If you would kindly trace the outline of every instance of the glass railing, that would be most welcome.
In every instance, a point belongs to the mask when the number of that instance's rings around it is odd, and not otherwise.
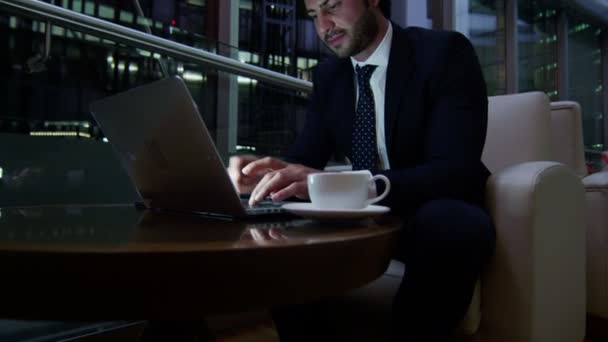
[[[4,97],[0,121],[0,205],[16,205],[54,203],[113,203],[122,198],[126,203],[132,201],[135,194],[127,179],[118,175],[121,169],[104,135],[90,114],[89,104],[96,100],[167,76],[178,75],[184,79],[225,162],[230,155],[238,153],[283,156],[303,124],[308,94],[313,87],[309,82],[235,60],[250,57],[256,64],[255,54],[247,54],[229,47],[219,46],[225,56],[170,40],[64,8],[33,0],[0,0],[0,39],[4,52],[0,58],[0,89]],[[112,186],[108,187],[106,177],[112,177]],[[35,191],[41,187],[49,191]]]
[[[278,69],[286,69],[282,66],[271,62],[271,67],[266,69],[240,62],[243,61],[258,64],[259,58],[255,59],[255,54],[248,53],[252,58],[246,58],[247,52],[242,53],[237,49],[221,55],[216,52],[234,49],[231,47],[211,42],[202,36],[171,26],[156,32],[157,23],[145,17],[135,17],[130,12],[120,11],[120,15],[112,13],[114,17],[118,16],[117,23],[88,15],[85,13],[94,13],[103,18],[101,9],[89,10],[82,10],[81,1],[73,2],[80,5],[71,5],[81,11],[71,10],[68,2],[63,0],[64,7],[52,5],[44,2],[32,0],[0,0],[0,7],[7,11],[12,11],[28,17],[50,22],[61,27],[57,31],[66,28],[89,34],[85,39],[107,39],[115,43],[121,43],[131,47],[149,50],[162,55],[196,63],[214,68],[218,70],[252,78],[288,88],[307,92],[313,88],[310,82],[287,76],[282,73],[270,71],[276,65]],[[127,16],[130,20],[123,20],[122,16]]]
[[[115,156],[102,131],[90,115],[89,106],[92,101],[168,76],[179,75],[184,79],[224,160],[236,153],[282,156],[303,124],[308,93],[313,89],[309,82],[255,66],[260,63],[255,54],[205,41],[200,37],[174,31],[171,37],[164,37],[165,29],[152,25],[152,36],[136,24],[123,26],[87,15],[86,2],[69,1],[85,5],[81,12],[36,1],[18,0],[0,1],[0,45],[3,50],[0,59],[0,89],[4,103],[0,110],[0,207],[29,205],[68,204],[133,203],[137,195]],[[36,332],[36,336],[70,336],[76,331],[97,327],[97,323],[69,326],[62,322],[36,322],[45,328]],[[0,321],[0,336],[7,338],[21,336],[16,329],[22,326],[33,328],[28,321]],[[108,322],[112,328],[133,322]]]
[[[0,1],[0,33],[6,45],[0,73],[0,86],[7,98],[0,116],[0,132],[38,136],[58,136],[76,139],[104,140],[104,136],[90,116],[88,106],[94,100],[170,75],[179,75],[186,81],[208,127],[214,137],[223,157],[243,151],[259,154],[281,155],[293,140],[303,121],[307,95],[313,89],[310,82],[251,65],[259,62],[258,55],[215,44],[201,44],[201,39],[180,39],[196,46],[181,45],[178,32],[168,39],[86,15],[86,7],[79,7],[83,13],[37,1],[25,0]],[[153,30],[158,26],[152,21],[148,26]],[[218,48],[224,56],[215,54]],[[159,33],[166,32],[161,26]]]
[[[584,152],[588,171],[589,173],[593,173],[605,170],[608,170],[608,152],[600,149],[596,149],[586,148]]]
[[[83,14],[138,31],[209,52],[232,58],[244,63],[262,67],[285,74],[294,75],[301,79],[310,80],[311,68],[317,64],[318,59],[312,58],[300,58],[294,59],[289,56],[281,56],[270,54],[265,54],[260,51],[248,50],[233,46],[211,39],[203,34],[207,25],[207,8],[204,2],[171,0],[164,2],[161,6],[148,3],[140,4],[138,0],[113,3],[102,0],[39,0],[74,12]],[[20,8],[30,6],[28,1],[16,3],[10,1],[12,8]],[[184,7],[179,10],[187,13],[172,13],[171,7]],[[187,20],[171,20],[166,17],[171,14],[179,18],[187,18]],[[246,22],[240,29],[251,27],[251,22]],[[243,15],[251,20],[251,13]],[[239,19],[244,19],[242,14]]]

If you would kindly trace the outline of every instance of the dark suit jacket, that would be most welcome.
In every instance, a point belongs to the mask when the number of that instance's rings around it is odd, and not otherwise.
[[[386,171],[370,170],[385,175],[391,180],[392,190],[384,204],[408,213],[426,201],[437,199],[460,199],[483,206],[485,186],[489,172],[480,159],[485,140],[487,121],[487,101],[486,86],[477,57],[469,40],[459,33],[434,31],[418,28],[403,29],[393,23],[393,37],[387,73],[385,101],[385,126],[386,142],[391,169]],[[355,96],[354,71],[349,58],[332,58],[316,67],[314,78],[314,88],[306,123],[286,159],[319,169],[323,168],[334,153],[351,157],[351,135],[355,106]]]

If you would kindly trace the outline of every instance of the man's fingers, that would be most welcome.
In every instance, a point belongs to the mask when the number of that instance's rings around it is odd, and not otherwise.
[[[265,172],[253,173],[248,175],[243,173],[242,170],[249,164],[259,159],[258,157],[251,155],[240,155],[238,156],[234,156],[229,159],[228,173],[236,189],[240,193],[250,193],[254,187],[261,178]]]
[[[253,229],[250,229],[250,233],[254,241],[259,242],[265,242],[271,239],[267,232],[263,230],[255,228],[251,228]]]
[[[234,156],[229,159],[228,169],[230,170],[234,170],[236,172],[241,173],[242,169],[248,164],[255,160],[255,159],[244,157],[238,156]]]
[[[269,245],[275,243],[278,241],[286,241],[287,239],[281,230],[276,228],[266,229],[251,228],[248,232],[252,240],[261,245]]]
[[[282,229],[274,228],[270,228],[268,231],[269,236],[275,240],[286,240],[286,238],[284,234],[283,233]]]
[[[258,203],[272,193],[274,193],[282,189],[288,185],[293,181],[291,174],[285,170],[281,170],[279,171],[267,173],[258,184],[252,193],[250,199],[250,205],[254,205]]]
[[[249,204],[253,206],[257,204],[267,196],[271,195],[273,200],[281,200],[292,196],[296,196],[300,198],[308,198],[307,184],[306,180],[309,173],[318,171],[301,165],[287,164],[278,160],[276,165],[283,164],[286,166],[278,170],[270,172],[264,175],[252,192],[250,197]],[[262,161],[255,167],[268,166],[274,162],[268,160]]]
[[[273,183],[273,180],[279,172],[269,172],[262,178],[252,192],[248,203],[252,206],[255,205],[264,199],[270,192],[270,187]]]
[[[280,160],[274,158],[266,157],[252,162],[245,166],[242,170],[243,174],[248,175],[253,175],[261,173],[265,173],[269,170],[274,170],[283,168],[288,165],[288,164]]]
[[[272,201],[282,201],[291,197],[296,197],[304,199],[308,197],[307,185],[305,181],[301,181],[292,183],[288,186],[273,194],[272,195]]]
[[[267,179],[270,174],[269,172],[268,174],[263,177],[258,183],[252,191],[249,198],[249,205],[252,206],[256,205],[259,201],[257,199],[262,191],[264,184],[269,181]]]
[[[233,169],[229,169],[228,172],[231,180],[234,186],[239,193],[249,192],[251,190],[251,186],[255,184],[255,180],[243,175],[237,170]]]
[[[246,176],[241,174],[237,176],[237,179],[240,185],[241,184],[247,186],[255,184],[258,180],[257,178]]]

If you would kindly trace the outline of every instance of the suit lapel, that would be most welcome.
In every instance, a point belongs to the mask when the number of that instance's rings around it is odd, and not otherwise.
[[[407,88],[409,86],[410,75],[414,68],[412,60],[412,52],[411,43],[408,39],[407,34],[404,30],[393,24],[393,36],[387,71],[385,105],[385,125],[386,143],[389,155],[391,151],[395,128],[401,102],[408,93]]]
[[[338,72],[336,75],[336,96],[337,94],[335,103],[339,104],[341,108],[337,110],[342,114],[338,116],[339,118],[338,127],[340,127],[339,131],[337,132],[339,136],[338,141],[342,141],[344,144],[342,147],[345,153],[350,156],[350,152],[352,137],[351,135],[355,113],[355,94],[354,73],[350,59],[346,58],[340,61]]]

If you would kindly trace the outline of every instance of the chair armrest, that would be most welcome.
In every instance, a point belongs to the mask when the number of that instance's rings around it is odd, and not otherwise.
[[[497,238],[495,256],[482,280],[482,319],[480,334],[491,334],[482,340],[534,342],[583,341],[585,327],[585,264],[584,191],[581,180],[564,165],[553,162],[527,162],[507,168],[489,178],[487,204],[495,223]]]
[[[587,311],[593,315],[608,319],[608,294],[605,289],[608,288],[608,278],[606,275],[606,265],[608,265],[608,227],[608,171],[602,171],[582,178],[586,193],[587,244],[587,299]]]

